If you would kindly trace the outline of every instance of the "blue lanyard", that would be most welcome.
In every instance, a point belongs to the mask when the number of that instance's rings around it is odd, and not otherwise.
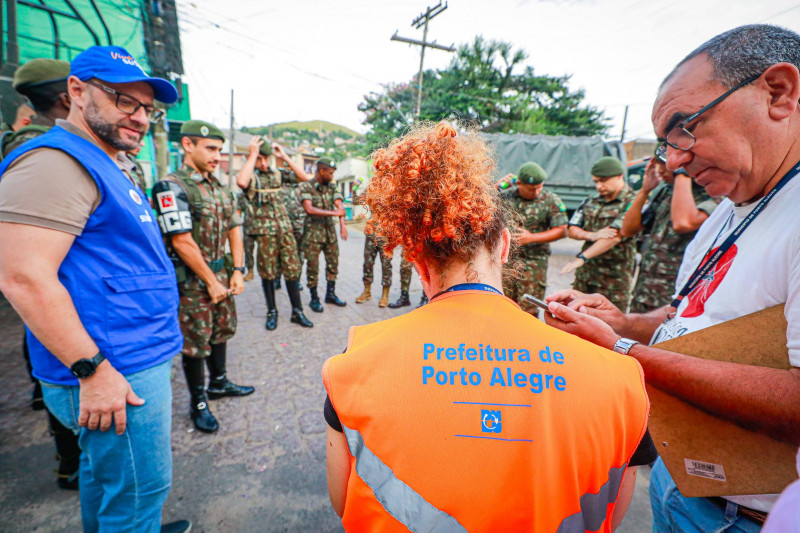
[[[431,298],[432,300],[445,293],[461,291],[474,290],[478,290],[492,293],[500,295],[504,293],[489,285],[481,283],[461,283],[453,286],[438,293]]]
[[[775,195],[800,172],[800,162],[783,176],[776,186],[763,198],[759,202],[755,207],[723,242],[717,250],[708,260],[697,267],[684,286],[674,300],[671,305],[676,311],[680,305],[683,298],[694,290],[701,280],[710,273],[723,256],[733,245],[740,236],[766,207]]]

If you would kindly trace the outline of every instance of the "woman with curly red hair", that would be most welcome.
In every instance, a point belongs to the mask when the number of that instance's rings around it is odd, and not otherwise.
[[[633,469],[626,469],[646,430],[648,404],[638,363],[543,324],[501,294],[503,266],[508,260],[511,238],[492,178],[493,166],[490,150],[478,134],[443,123],[423,125],[374,154],[375,173],[363,198],[372,213],[368,228],[384,240],[388,254],[400,245],[419,273],[429,304],[396,318],[351,329],[346,352],[329,359],[322,370],[326,391],[328,489],[333,506],[347,531],[610,531],[623,517],[633,491]]]

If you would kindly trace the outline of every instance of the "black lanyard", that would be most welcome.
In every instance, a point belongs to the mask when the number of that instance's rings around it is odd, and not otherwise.
[[[715,253],[697,267],[686,283],[673,301],[671,305],[677,312],[683,298],[694,290],[702,279],[712,271],[719,261],[748,227],[766,207],[776,194],[800,172],[800,162],[783,176],[776,186],[764,197],[760,201],[756,206],[739,224],[720,246]]]
[[[503,295],[503,293],[495,288],[489,285],[481,283],[461,283],[453,286],[438,293],[431,298],[431,301],[443,294],[451,292],[473,290],[479,290],[496,294]]]

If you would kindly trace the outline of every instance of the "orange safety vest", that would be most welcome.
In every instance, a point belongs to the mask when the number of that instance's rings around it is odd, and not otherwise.
[[[446,293],[425,306],[401,316],[350,330],[347,352],[328,359],[321,374],[330,399],[343,427],[352,459],[342,524],[347,531],[532,531],[543,532],[610,531],[611,518],[625,468],[646,430],[649,406],[638,362],[543,324],[505,297],[475,290]]]

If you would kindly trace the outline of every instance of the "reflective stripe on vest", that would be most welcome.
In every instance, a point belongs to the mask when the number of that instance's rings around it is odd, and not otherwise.
[[[597,531],[607,518],[607,511],[608,505],[616,501],[627,463],[621,467],[609,469],[609,479],[596,494],[584,494],[580,499],[581,512],[572,515],[564,519],[556,532],[561,533],[580,533],[586,531]]]
[[[410,487],[398,479],[389,467],[382,462],[364,443],[362,435],[357,431],[342,425],[349,449],[356,462],[356,473],[373,490],[376,498],[387,512],[413,532],[465,532],[468,531],[451,516],[434,507]]]

